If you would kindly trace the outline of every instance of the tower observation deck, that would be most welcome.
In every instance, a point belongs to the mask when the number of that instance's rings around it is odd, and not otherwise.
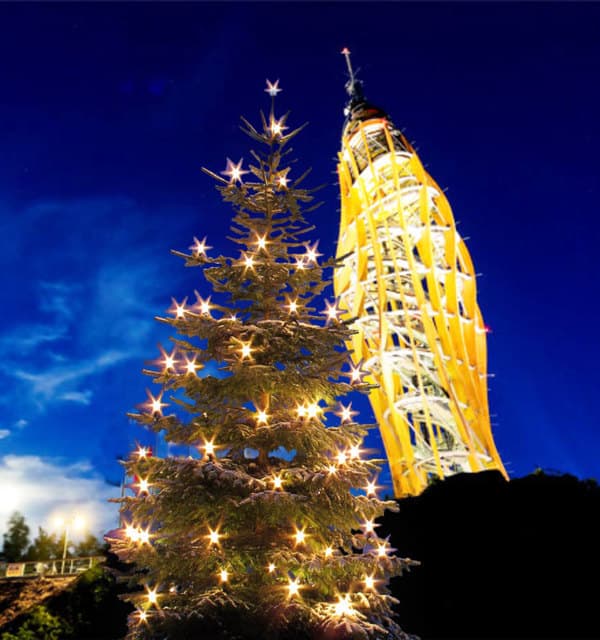
[[[365,100],[360,82],[355,78],[345,49],[350,74],[349,95],[338,168],[341,197],[341,219],[337,253],[340,264],[334,275],[335,293],[347,319],[354,318],[353,359],[370,373],[366,380],[376,385],[369,395],[388,458],[396,497],[419,494],[434,477],[442,478],[456,473],[497,469],[507,476],[492,436],[487,395],[486,329],[477,302],[475,273],[467,247],[456,229],[452,211],[443,192],[424,168],[414,149],[383,112]]]

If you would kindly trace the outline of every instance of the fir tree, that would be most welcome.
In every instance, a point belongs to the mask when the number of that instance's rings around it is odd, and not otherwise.
[[[26,522],[25,517],[16,510],[8,520],[7,527],[7,532],[4,534],[2,554],[5,560],[9,562],[16,562],[24,558],[29,545],[29,539],[30,529]]]
[[[196,292],[196,303],[172,301],[171,318],[160,318],[177,331],[172,352],[163,350],[157,369],[145,370],[163,388],[132,417],[170,442],[187,446],[198,455],[159,458],[140,447],[126,463],[127,474],[135,478],[135,496],[122,498],[122,511],[127,521],[125,540],[112,545],[122,558],[137,563],[143,588],[129,597],[138,610],[130,616],[128,638],[269,638],[292,637],[395,638],[406,637],[393,619],[387,581],[411,563],[394,556],[388,542],[376,536],[374,519],[396,504],[377,499],[375,481],[379,462],[361,457],[361,444],[368,428],[354,421],[355,411],[338,400],[354,389],[368,390],[360,370],[351,368],[344,344],[351,334],[332,303],[320,313],[314,305],[329,283],[323,271],[335,264],[319,265],[317,247],[305,239],[312,229],[303,216],[311,210],[312,192],[299,186],[307,173],[294,180],[282,162],[289,152],[288,143],[302,128],[286,133],[286,117],[276,118],[272,107],[268,118],[261,114],[262,131],[242,119],[246,134],[262,145],[247,172],[229,160],[223,177],[205,169],[216,181],[223,200],[234,207],[232,241],[240,246],[239,257],[208,257],[206,241],[195,240],[191,253],[173,252],[185,259],[186,266],[201,266],[213,293],[207,299]],[[164,392],[169,392],[174,413],[165,412]],[[202,374],[207,367],[219,374]],[[278,86],[269,84],[271,96]]]

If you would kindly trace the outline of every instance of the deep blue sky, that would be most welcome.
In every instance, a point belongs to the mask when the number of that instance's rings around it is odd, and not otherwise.
[[[116,457],[127,453],[139,431],[124,417],[143,397],[149,381],[140,372],[144,361],[157,356],[156,344],[169,336],[153,319],[170,305],[170,296],[182,297],[203,285],[198,271],[188,271],[168,250],[187,248],[193,236],[207,235],[216,252],[233,253],[225,238],[231,215],[200,168],[224,169],[225,158],[247,156],[251,143],[238,129],[240,114],[256,121],[259,108],[268,109],[264,78],[281,80],[280,110],[292,110],[292,124],[311,123],[294,146],[301,167],[313,166],[312,185],[327,183],[320,195],[325,204],[313,215],[321,248],[334,253],[339,213],[334,171],[343,120],[345,65],[339,49],[348,45],[371,100],[385,109],[416,145],[423,161],[448,196],[479,273],[480,306],[489,327],[490,399],[497,445],[511,475],[521,476],[540,466],[588,477],[600,477],[598,421],[592,410],[597,391],[599,289],[595,273],[598,245],[600,69],[600,4],[487,3],[99,4],[0,4],[0,222],[1,228],[0,281],[4,310],[0,323],[0,493],[3,497],[0,530],[6,513],[17,507],[41,522],[50,511],[70,508],[89,498],[89,509],[116,490],[103,482],[120,478]],[[115,507],[104,507],[96,526],[109,524]]]

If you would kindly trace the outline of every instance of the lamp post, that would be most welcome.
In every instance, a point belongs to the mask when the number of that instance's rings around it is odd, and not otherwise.
[[[69,527],[72,527],[72,529],[79,530],[83,529],[85,525],[85,521],[83,517],[79,515],[75,515],[69,520],[58,516],[55,520],[56,527],[61,529],[64,528],[64,539],[61,569],[61,574],[64,574],[68,545]]]

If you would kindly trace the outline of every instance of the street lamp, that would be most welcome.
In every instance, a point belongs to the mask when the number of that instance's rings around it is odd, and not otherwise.
[[[70,520],[59,516],[55,518],[54,523],[56,527],[61,529],[64,528],[64,540],[61,570],[61,574],[64,574],[66,557],[67,556],[68,542],[69,528],[79,531],[85,527],[85,519],[79,515],[74,515]]]

